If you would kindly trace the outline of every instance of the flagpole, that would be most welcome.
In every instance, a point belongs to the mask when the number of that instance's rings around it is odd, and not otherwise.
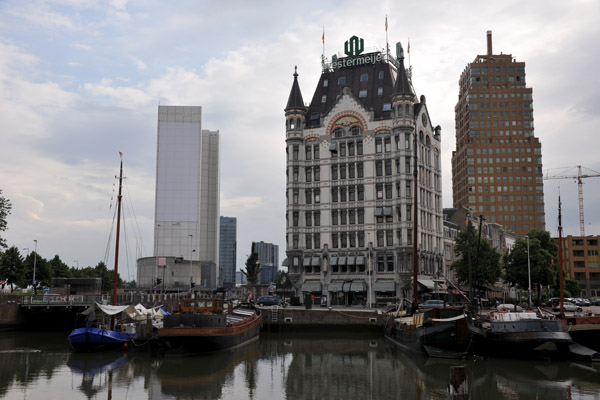
[[[322,51],[322,67],[323,73],[325,70],[325,55],[324,57],[325,49],[324,42],[325,36],[324,27],[323,25],[322,43],[323,50]]]
[[[388,59],[389,61],[389,49],[388,32],[388,24],[387,15],[386,13],[385,23],[386,41],[386,51]]]

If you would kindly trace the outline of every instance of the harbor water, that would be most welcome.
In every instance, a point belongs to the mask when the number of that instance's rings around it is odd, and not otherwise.
[[[449,399],[448,388],[452,366],[464,366],[467,375],[468,399],[600,399],[600,366],[573,362],[523,361],[503,359],[475,360],[452,360],[436,359],[405,353],[377,334],[334,332],[287,333],[283,332],[262,333],[259,339],[238,349],[199,356],[165,358],[134,350],[105,353],[71,353],[65,332],[38,332],[0,331],[0,399],[15,399],[208,399]]]

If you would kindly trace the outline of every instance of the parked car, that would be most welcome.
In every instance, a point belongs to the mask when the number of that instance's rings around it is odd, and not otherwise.
[[[258,305],[262,307],[263,306],[270,306],[274,305],[281,306],[283,305],[283,301],[273,296],[261,296],[263,297],[259,297],[256,303]]]
[[[584,302],[583,306],[590,306],[591,304],[590,300],[588,299],[583,299],[583,304]]]
[[[595,306],[600,306],[600,299],[596,299],[594,303]]]
[[[581,312],[583,311],[581,307],[571,302],[565,302],[563,303],[564,307],[564,311],[571,312]],[[553,310],[556,311],[560,311],[560,304],[555,305],[557,306],[553,306]]]
[[[439,308],[444,307],[445,303],[444,300],[429,299],[418,305],[418,308],[424,309],[425,308]]]

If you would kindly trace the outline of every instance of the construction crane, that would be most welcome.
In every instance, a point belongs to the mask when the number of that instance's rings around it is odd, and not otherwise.
[[[543,180],[556,179],[573,179],[577,181],[578,185],[579,207],[580,230],[580,234],[582,237],[585,236],[584,214],[583,195],[583,188],[582,179],[585,178],[600,177],[600,173],[592,174],[582,174],[582,167],[577,165],[578,171],[577,176],[552,176],[546,175]]]

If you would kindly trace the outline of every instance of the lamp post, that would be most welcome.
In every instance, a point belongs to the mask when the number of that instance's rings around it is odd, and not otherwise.
[[[34,255],[34,256],[33,277],[32,282],[34,290],[34,295],[38,294],[37,293],[36,281],[35,277],[36,273],[36,269],[37,251],[37,240],[34,239],[35,246]]]
[[[191,234],[189,235],[190,239],[190,265],[189,269],[190,279],[190,292],[192,292],[193,286],[192,264],[192,258],[194,250],[192,248],[193,235]]]
[[[531,298],[531,282],[530,263],[530,254],[529,239],[528,235],[526,235],[527,243],[527,252],[528,272],[528,293],[529,307],[531,308],[532,303]]]

